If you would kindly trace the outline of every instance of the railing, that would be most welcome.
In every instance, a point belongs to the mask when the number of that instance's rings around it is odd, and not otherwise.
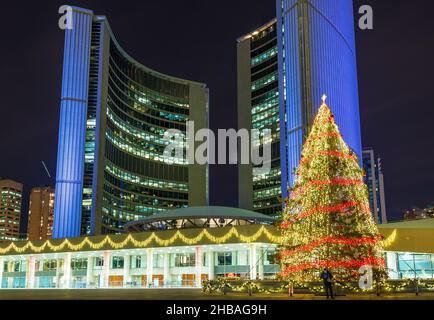
[[[358,283],[341,284],[337,283],[333,286],[334,293],[338,295],[356,294],[374,294],[378,295],[397,294],[402,293],[419,295],[425,293],[434,293],[434,280],[416,280],[408,279],[406,280],[390,280],[378,285],[374,284],[371,289],[364,290],[360,288]],[[243,293],[251,295],[260,293],[291,294],[290,287],[288,282],[276,281],[234,281],[223,279],[206,282],[203,287],[203,292],[208,294],[213,293],[227,294],[234,293]],[[322,294],[324,291],[324,286],[322,282],[313,282],[300,285],[295,285],[292,289],[292,294]]]
[[[45,281],[35,283],[34,289],[86,289],[123,288],[151,289],[160,288],[197,288],[197,284],[195,280],[160,281],[158,284],[154,282],[147,283],[146,281],[129,281],[124,283],[124,281],[109,281],[108,287],[106,287],[97,282],[76,281],[66,284],[61,282],[57,283],[46,278]],[[4,279],[2,284],[0,284],[0,289],[26,289],[27,278],[16,278],[11,281]]]
[[[195,280],[179,280],[175,281],[165,281],[161,282],[161,281],[157,284],[153,282],[148,283],[141,281],[129,281],[124,283],[123,281],[110,281],[108,284],[108,288],[119,288],[144,289],[167,288],[196,288],[197,286]],[[94,282],[90,283],[82,282],[78,282],[70,286],[73,289],[85,289],[94,288],[96,289],[105,287],[100,286]]]

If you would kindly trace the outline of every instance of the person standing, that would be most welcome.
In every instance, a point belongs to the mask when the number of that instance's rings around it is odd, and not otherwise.
[[[325,268],[321,274],[321,278],[323,281],[327,297],[328,300],[331,296],[331,298],[334,299],[333,290],[333,276],[331,272],[326,268]]]

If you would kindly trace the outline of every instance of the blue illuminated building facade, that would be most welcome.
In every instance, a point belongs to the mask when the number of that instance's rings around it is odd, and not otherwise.
[[[239,128],[248,128],[271,129],[273,133],[279,132],[279,137],[273,136],[272,153],[272,169],[269,175],[254,178],[251,166],[241,166],[239,173],[239,207],[273,215],[278,214],[281,210],[282,199],[288,197],[288,190],[294,183],[294,173],[299,163],[302,147],[321,102],[324,93],[328,96],[327,103],[331,108],[345,140],[357,155],[362,160],[361,136],[356,57],[354,21],[352,0],[276,0],[277,18],[238,40],[238,108]],[[262,85],[258,90],[256,83]]]
[[[73,8],[72,19],[72,29],[65,30],[65,42],[57,164],[55,211],[53,237],[57,238],[116,233],[121,233],[125,223],[167,210],[195,205],[207,205],[207,166],[188,165],[185,158],[174,159],[174,163],[169,165],[164,162],[163,153],[168,141],[163,137],[167,129],[177,129],[185,134],[187,121],[194,121],[196,130],[207,127],[208,99],[208,90],[204,84],[180,79],[159,73],[140,64],[126,54],[116,40],[105,16],[95,16],[92,11],[80,8]]]
[[[287,186],[291,186],[294,181],[294,169],[298,167],[302,146],[312,124],[316,113],[321,103],[322,94],[327,94],[327,101],[335,116],[336,121],[345,140],[361,160],[362,154],[355,41],[354,19],[352,0],[338,0],[334,1],[326,0],[277,0],[277,22],[279,33],[279,74],[281,117],[286,119],[282,134],[281,152],[286,155],[282,160],[282,177],[283,197],[287,196]]]

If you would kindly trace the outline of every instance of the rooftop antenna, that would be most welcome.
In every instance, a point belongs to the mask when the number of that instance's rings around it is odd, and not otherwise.
[[[44,161],[41,161],[44,168],[49,178],[51,179],[51,175]]]

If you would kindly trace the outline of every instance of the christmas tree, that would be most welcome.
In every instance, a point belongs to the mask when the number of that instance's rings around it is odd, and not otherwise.
[[[299,166],[296,172],[296,182],[286,203],[281,226],[283,243],[280,253],[283,278],[293,281],[318,281],[320,272],[325,268],[329,268],[336,280],[344,282],[356,280],[361,276],[358,271],[361,266],[371,266],[375,270],[384,272],[384,260],[382,256],[382,238],[372,217],[369,205],[367,188],[363,181],[363,171],[360,167],[358,158],[343,140],[331,111],[325,102],[325,97],[316,117],[309,136],[304,145]]]

